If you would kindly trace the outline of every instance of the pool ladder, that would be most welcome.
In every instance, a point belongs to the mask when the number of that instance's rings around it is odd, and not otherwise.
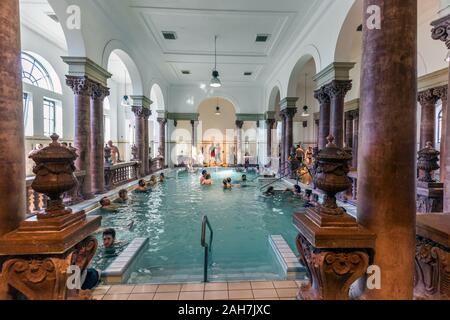
[[[207,215],[203,216],[202,224],[201,237],[201,245],[204,249],[204,283],[208,282],[208,270],[209,254],[210,256],[212,250],[213,232],[211,225],[207,216],[205,216]],[[206,242],[206,228],[208,228],[210,232],[210,234],[209,243]]]

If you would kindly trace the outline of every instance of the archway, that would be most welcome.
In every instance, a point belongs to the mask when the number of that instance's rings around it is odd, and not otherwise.
[[[159,148],[159,134],[160,126],[157,120],[159,112],[163,112],[165,109],[165,102],[163,93],[161,88],[156,82],[152,87],[150,93],[150,98],[152,101],[152,114],[149,120],[149,146],[151,149],[150,156],[153,158],[157,157]]]
[[[132,159],[131,148],[135,141],[135,117],[131,109],[133,103],[131,97],[139,88],[140,79],[136,80],[136,76],[132,77],[130,69],[134,69],[136,66],[127,53],[119,49],[110,52],[107,64],[107,70],[113,75],[108,81],[108,86],[110,89],[110,95],[108,99],[110,109],[105,111],[105,120],[110,122],[110,133],[111,141],[119,148],[121,156],[121,160],[128,160]],[[136,89],[135,81],[138,81],[138,89]]]
[[[198,106],[199,120],[199,125],[198,134],[200,134],[201,138],[197,147],[198,154],[197,157],[198,162],[203,162],[212,165],[233,165],[237,163],[236,152],[236,109],[233,103],[227,99],[219,97],[213,97],[205,100]]]
[[[294,123],[293,132],[295,145],[299,144],[305,146],[303,147],[315,146],[316,142],[316,125],[314,119],[314,114],[320,111],[318,103],[314,97],[314,92],[316,88],[316,85],[313,79],[317,72],[316,67],[316,63],[313,57],[309,55],[306,55],[301,57],[292,71],[290,77],[288,89],[289,97],[298,97],[299,99],[297,103],[298,111],[294,118]]]

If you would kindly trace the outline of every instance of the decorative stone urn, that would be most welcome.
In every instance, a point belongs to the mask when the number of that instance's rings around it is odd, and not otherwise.
[[[433,148],[432,142],[427,142],[426,147],[418,152],[418,169],[424,173],[419,178],[419,182],[432,183],[436,182],[432,176],[432,172],[440,168],[438,164],[440,152]]]
[[[319,152],[316,157],[315,165],[314,185],[319,189],[325,192],[324,201],[319,208],[320,213],[328,215],[339,216],[343,215],[345,211],[337,206],[336,201],[336,194],[348,190],[352,185],[351,179],[346,175],[350,172],[349,164],[352,159],[352,156],[343,150],[339,148],[333,143],[334,137],[330,136],[327,138],[328,142],[327,147]]]
[[[77,182],[76,178],[74,174],[75,168],[74,162],[78,156],[73,148],[67,148],[62,146],[58,141],[59,137],[56,133],[51,136],[52,142],[50,145],[39,150],[34,150],[29,154],[29,158],[33,160],[36,164],[32,170],[36,175],[31,187],[37,192],[44,194],[49,198],[45,212],[42,212],[37,215],[38,219],[45,219],[63,216],[71,213],[71,210],[66,208],[63,203],[62,196],[65,192],[72,190],[76,186]]]

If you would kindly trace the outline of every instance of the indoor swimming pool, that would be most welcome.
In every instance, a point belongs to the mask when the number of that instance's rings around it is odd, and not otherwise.
[[[203,216],[207,215],[214,233],[211,255],[208,268],[210,281],[267,280],[284,279],[284,275],[269,243],[269,235],[280,235],[284,238],[293,252],[297,252],[295,246],[296,230],[292,223],[292,215],[303,210],[303,202],[299,199],[294,199],[287,193],[278,192],[274,197],[264,197],[260,188],[268,183],[260,181],[255,174],[248,174],[248,181],[246,187],[235,187],[231,190],[223,190],[222,179],[230,177],[238,185],[242,174],[230,169],[209,168],[214,182],[214,186],[201,186],[199,182],[201,173],[192,174],[176,170],[166,171],[167,180],[153,189],[151,193],[145,194],[130,193],[129,204],[119,209],[117,213],[103,212],[101,208],[93,213],[103,216],[102,228],[115,228],[117,232],[117,240],[122,244],[118,247],[124,247],[135,238],[148,238],[150,241],[133,266],[127,282],[134,283],[187,282],[203,281],[204,250],[200,243]],[[114,259],[118,255],[106,252],[101,246],[101,234],[97,234],[100,245],[94,266],[104,270]],[[277,182],[276,189],[282,189],[283,185]],[[131,223],[133,228],[127,229]]]

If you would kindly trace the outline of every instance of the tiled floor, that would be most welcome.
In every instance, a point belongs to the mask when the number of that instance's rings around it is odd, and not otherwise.
[[[299,286],[304,282],[298,281],[261,281],[257,282],[233,282],[225,283],[189,284],[133,285],[101,286],[94,291],[94,299],[99,300],[201,300],[295,300]]]

